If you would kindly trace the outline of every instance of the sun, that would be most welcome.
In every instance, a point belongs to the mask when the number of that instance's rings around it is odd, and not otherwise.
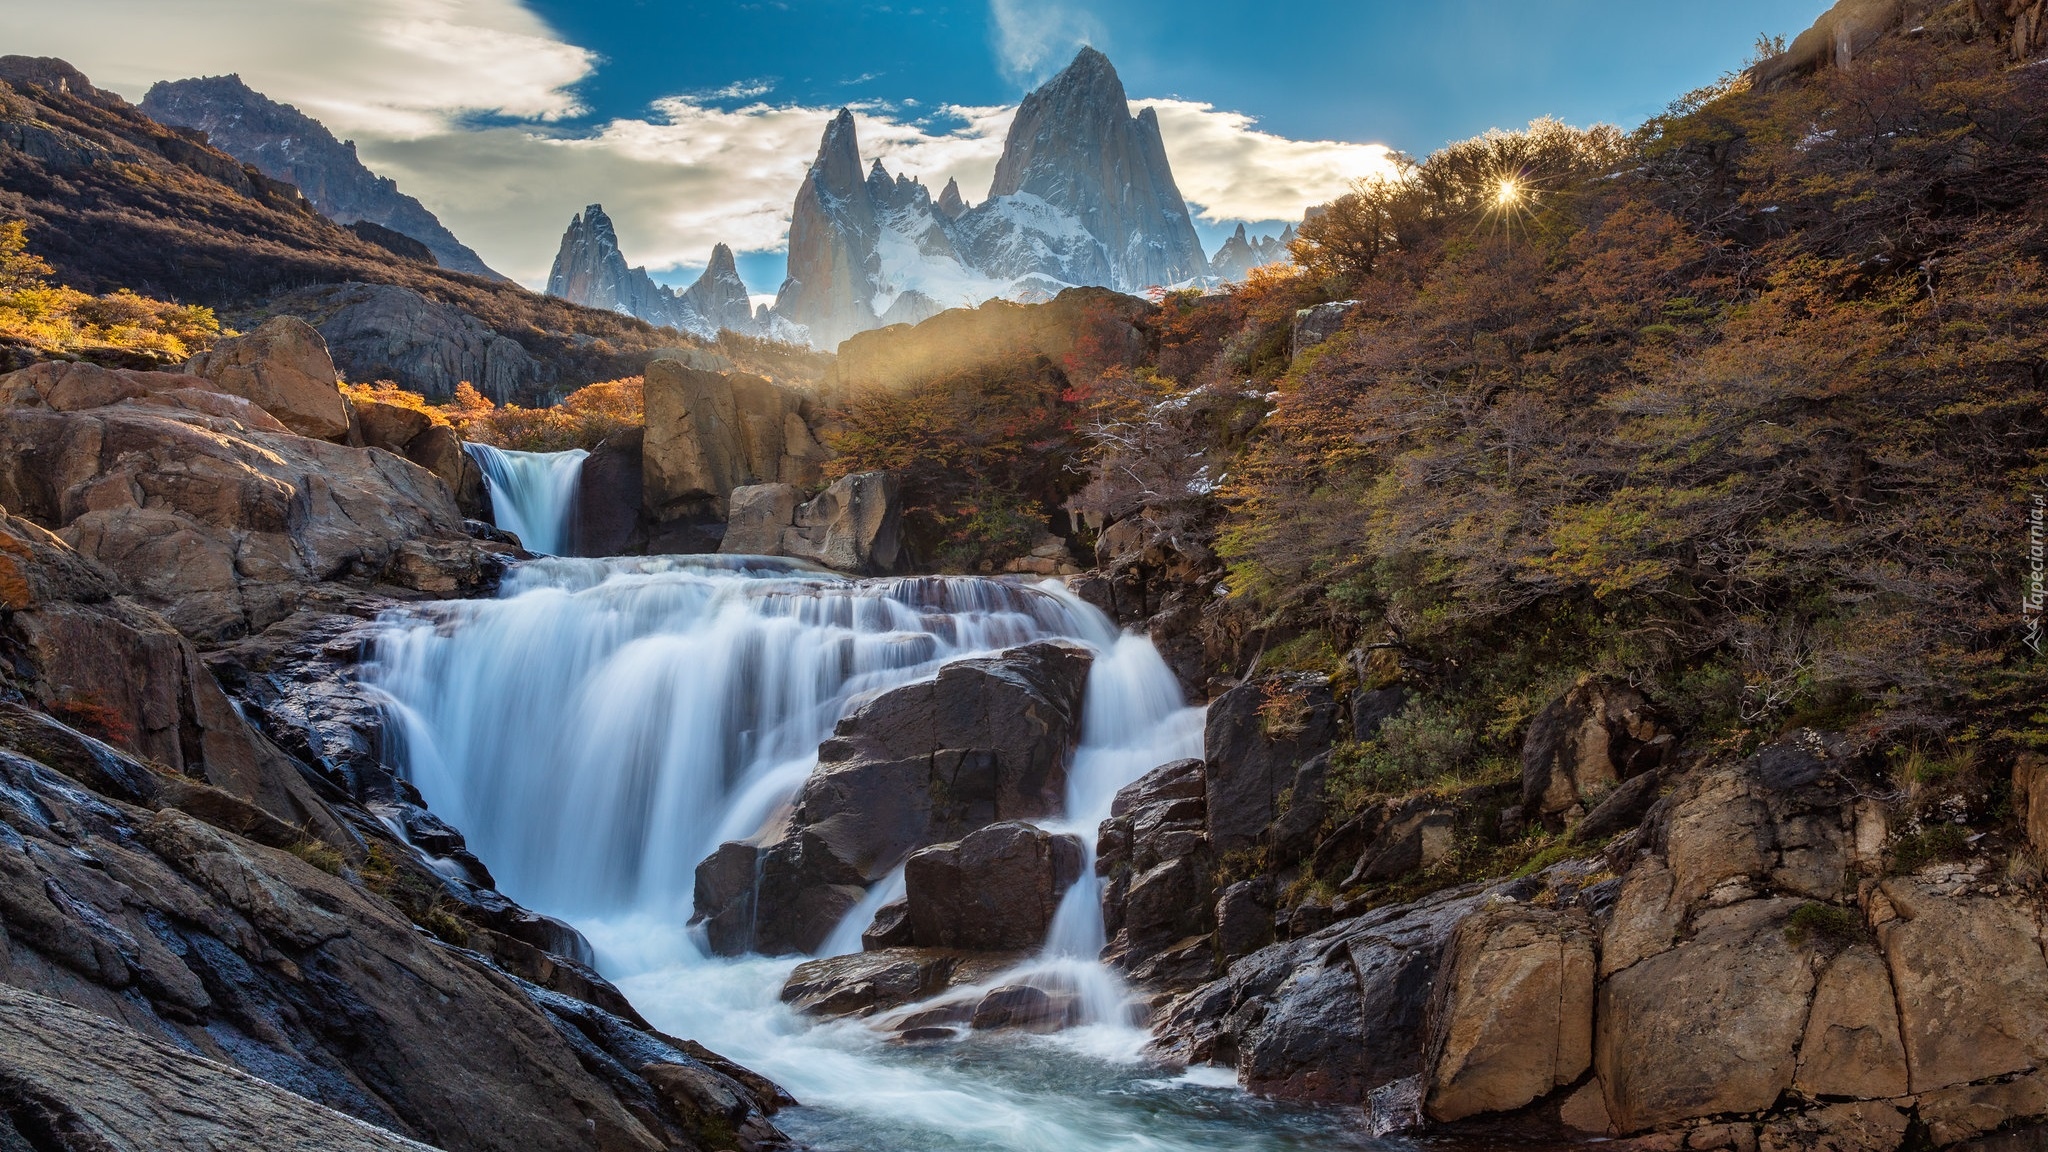
[[[1511,208],[1520,202],[1525,194],[1517,179],[1507,178],[1500,181],[1496,187],[1494,197],[1495,207],[1504,209]]]

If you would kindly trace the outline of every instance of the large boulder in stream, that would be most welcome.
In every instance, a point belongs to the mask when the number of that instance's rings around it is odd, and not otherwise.
[[[912,854],[905,865],[906,913],[913,944],[924,947],[997,951],[1033,949],[1045,942],[1064,894],[1080,877],[1086,850],[1078,837],[1051,833],[1022,822],[1008,821],[985,826],[958,842],[932,846]]]
[[[724,520],[733,490],[749,485],[783,483],[807,488],[822,481],[822,465],[829,455],[816,438],[808,418],[811,405],[806,396],[762,378],[742,373],[702,371],[671,359],[655,359],[645,369],[645,434],[643,444],[643,500],[652,535],[650,547],[658,551],[712,551],[718,546],[716,523]]]
[[[819,764],[802,788],[782,832],[768,845],[726,845],[699,866],[696,909],[715,949],[725,955],[750,950],[773,954],[814,951],[865,890],[920,848],[956,840],[998,821],[1035,819],[1056,814],[1063,802],[1069,758],[1080,731],[1081,708],[1091,655],[1078,644],[1038,641],[989,658],[949,663],[934,679],[895,689],[870,699],[843,718],[819,750]]]
[[[810,501],[801,501],[799,489],[789,484],[750,485],[736,489],[731,493],[728,523],[719,551],[724,554],[782,556],[805,560],[836,570],[859,574],[881,574],[895,570],[902,556],[900,496],[894,476],[881,472],[868,472],[842,477]]]
[[[1103,879],[1102,910],[1108,942],[1103,958],[1143,987],[1185,990],[1213,976],[1215,967],[1214,862],[1206,829],[1206,765],[1198,758],[1166,764],[1118,792],[1098,835],[1097,872]],[[1264,936],[1270,943],[1272,918],[1268,908]]]

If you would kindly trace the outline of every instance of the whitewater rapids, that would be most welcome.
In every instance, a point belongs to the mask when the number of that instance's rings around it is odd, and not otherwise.
[[[776,1079],[804,1103],[776,1121],[813,1147],[882,1152],[935,1150],[1262,1149],[1363,1146],[1340,1114],[1268,1105],[1237,1092],[1224,1070],[1165,1073],[1143,1062],[1125,988],[1097,959],[1104,936],[1093,866],[1065,897],[1043,955],[1017,973],[1080,988],[1089,1024],[1052,1037],[976,1036],[942,1046],[902,1046],[857,1022],[818,1023],[787,1011],[777,993],[798,958],[711,958],[688,927],[695,865],[723,841],[754,836],[791,798],[815,765],[817,745],[861,698],[934,676],[943,664],[1049,638],[1079,642],[1094,652],[1063,816],[1044,825],[1078,834],[1089,848],[1117,790],[1162,763],[1202,753],[1202,710],[1184,706],[1177,683],[1149,639],[1127,635],[1056,583],[958,577],[852,580],[775,559],[735,557],[540,559],[510,571],[497,599],[424,605],[386,618],[365,678],[388,699],[395,760],[438,815],[460,828],[511,898],[574,923],[592,940],[600,967],[658,1027],[694,1038]],[[847,917],[824,951],[849,951],[894,877]]]

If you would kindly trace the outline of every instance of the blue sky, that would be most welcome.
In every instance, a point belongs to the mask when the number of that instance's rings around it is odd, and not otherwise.
[[[971,201],[984,195],[1013,105],[1087,42],[1111,55],[1132,98],[1159,111],[1176,175],[1211,249],[1236,222],[1292,219],[1384,161],[1378,144],[1418,155],[1494,126],[1517,127],[1540,115],[1633,126],[1681,93],[1740,65],[1760,31],[1794,35],[1827,7],[1823,0],[1441,0],[1437,3],[1066,0],[894,0],[887,4],[794,0],[723,4],[646,0],[0,0],[9,51],[65,56],[101,84],[137,100],[153,80],[236,72],[258,90],[299,107],[358,145],[365,162],[420,199],[491,264],[531,285],[541,282],[567,220],[587,203],[604,202],[629,257],[671,283],[691,279],[717,241],[733,245],[752,290],[771,294],[781,280],[788,209],[823,125],[842,103],[857,108],[863,152],[936,187],[956,176]]]

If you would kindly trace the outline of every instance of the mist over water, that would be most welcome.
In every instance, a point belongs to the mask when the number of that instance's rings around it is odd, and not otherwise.
[[[1096,959],[1104,937],[1093,860],[1095,832],[1117,789],[1162,763],[1201,752],[1201,709],[1184,707],[1177,683],[1148,639],[1120,635],[1107,619],[1054,583],[956,577],[853,580],[773,559],[720,556],[536,560],[509,572],[498,599],[425,605],[387,618],[365,678],[388,695],[396,757],[437,813],[462,830],[513,899],[574,922],[591,939],[601,967],[659,1028],[696,1039],[776,1079],[804,1103],[776,1121],[809,1146],[858,1152],[934,1150],[1270,1149],[1359,1147],[1357,1119],[1342,1112],[1283,1108],[1240,1094],[1218,1070],[1166,1071],[1144,1062],[1126,988]],[[943,664],[1043,639],[1070,639],[1095,651],[1063,815],[1044,824],[1082,836],[1091,865],[1064,901],[1043,955],[1004,977],[1079,991],[1089,1024],[1055,1036],[977,1035],[939,1046],[905,1046],[857,1021],[822,1024],[788,1011],[777,994],[797,958],[710,958],[688,927],[695,864],[724,840],[754,836],[779,815],[816,763],[816,746],[863,697],[935,675]],[[901,892],[900,868],[847,917],[822,952],[853,952],[873,910]]]
[[[589,454],[581,449],[551,453],[523,452],[465,441],[464,446],[483,473],[491,498],[495,526],[517,535],[527,551],[555,556],[568,551],[573,540],[575,503],[583,462]]]

